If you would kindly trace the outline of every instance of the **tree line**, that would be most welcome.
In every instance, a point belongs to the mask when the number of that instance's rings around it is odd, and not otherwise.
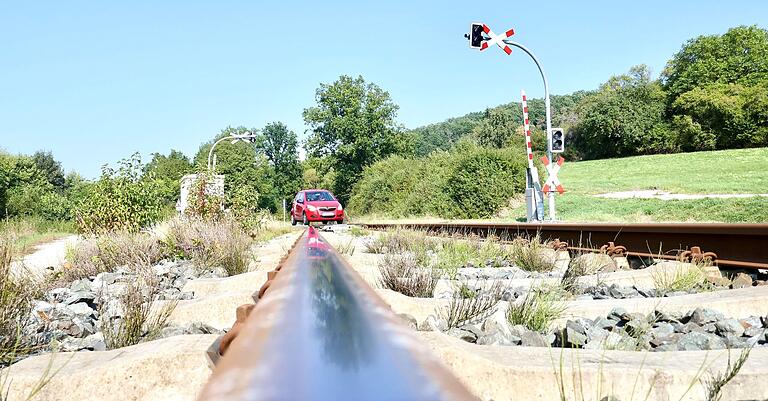
[[[135,156],[121,162],[115,170],[106,165],[99,180],[87,181],[75,173],[65,174],[50,152],[38,152],[30,156],[0,153],[0,217],[37,215],[49,219],[77,219],[87,211],[115,209],[114,199],[142,199],[145,204],[162,205],[169,211],[178,197],[181,176],[205,169],[210,145],[226,135],[258,132],[257,140],[249,144],[222,142],[217,148],[217,172],[224,174],[227,192],[242,195],[234,202],[256,204],[260,209],[275,212],[301,188],[330,188],[344,204],[349,200],[355,213],[371,213],[382,207],[384,213],[403,215],[418,214],[471,217],[488,217],[501,195],[488,186],[501,185],[523,190],[519,180],[506,181],[509,168],[522,175],[524,146],[520,103],[511,103],[407,131],[397,120],[398,107],[387,91],[363,78],[343,75],[331,83],[321,83],[315,92],[315,104],[303,110],[303,119],[308,128],[306,140],[300,144],[296,134],[279,121],[260,128],[228,127],[200,146],[193,159],[173,149],[167,154],[154,153],[146,164]],[[566,157],[571,160],[629,156],[633,155],[768,146],[768,30],[753,26],[734,28],[722,35],[701,36],[688,41],[669,61],[658,79],[653,79],[647,66],[639,65],[624,74],[611,77],[597,89],[552,97],[553,123],[566,129]],[[543,99],[532,99],[528,102],[535,149],[545,150]],[[471,214],[444,205],[452,203],[473,205]],[[163,213],[148,213],[146,220],[157,219]],[[306,158],[299,161],[299,145],[304,147]],[[464,165],[471,175],[454,169]],[[92,199],[103,199],[104,203],[94,206]],[[140,213],[128,207],[125,214]],[[375,206],[369,199],[379,199]]]
[[[611,77],[597,89],[552,97],[553,125],[566,128],[567,158],[572,160],[620,157],[636,155],[768,146],[768,30],[755,26],[728,29],[725,34],[702,36],[689,40],[668,62],[658,79],[652,79],[650,69],[644,65],[633,66],[627,73]],[[412,130],[417,141],[416,155],[425,155],[436,149],[449,149],[460,137],[470,137],[486,146],[513,146],[520,140],[522,120],[520,103],[511,103]],[[534,136],[542,137],[545,129],[543,98],[528,101]],[[543,142],[536,148],[543,149]]]

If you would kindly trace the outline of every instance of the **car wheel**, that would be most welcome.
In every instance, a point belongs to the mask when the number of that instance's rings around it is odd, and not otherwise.
[[[308,219],[306,215],[306,213],[304,213],[302,214],[303,218],[303,224],[305,225],[309,225],[309,223]]]
[[[291,225],[294,226],[298,223],[297,222],[294,216],[293,215],[292,213],[291,215]]]
[[[339,224],[343,224],[344,222],[344,220],[342,219],[340,220],[336,220],[336,223]]]

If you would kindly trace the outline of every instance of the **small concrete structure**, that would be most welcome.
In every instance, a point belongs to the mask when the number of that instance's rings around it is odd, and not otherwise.
[[[188,206],[189,193],[198,178],[198,174],[189,174],[181,177],[180,197],[176,205],[176,210],[180,213],[184,213],[184,212]],[[208,182],[206,186],[206,194],[211,195],[224,196],[224,175],[213,175],[213,182]]]

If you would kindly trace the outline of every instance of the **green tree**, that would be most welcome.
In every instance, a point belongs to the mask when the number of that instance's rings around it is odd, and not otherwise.
[[[65,184],[65,178],[61,163],[55,160],[51,152],[38,151],[33,154],[32,159],[37,169],[41,172],[48,182],[58,191],[63,191]]]
[[[171,150],[167,156],[159,153],[152,153],[152,159],[144,167],[144,174],[158,180],[163,192],[163,197],[165,202],[170,204],[175,203],[180,194],[180,181],[183,176],[192,172],[193,167],[188,157],[181,152],[176,150]]]
[[[768,30],[752,26],[740,26],[731,29],[722,35],[700,36],[687,42],[670,60],[662,74],[661,79],[669,96],[669,104],[673,103],[683,94],[696,88],[711,84],[740,84],[746,86],[753,86],[768,79]]]
[[[308,155],[314,157],[329,158],[336,173],[333,191],[343,202],[349,199],[353,185],[359,180],[364,167],[393,154],[402,154],[412,152],[412,142],[395,120],[398,107],[391,99],[389,93],[372,83],[366,83],[362,76],[354,78],[344,75],[332,84],[321,84],[316,93],[317,106],[304,109],[303,118],[312,131],[305,145]]]
[[[586,98],[581,107],[580,122],[574,127],[572,146],[577,146],[580,153],[587,158],[617,157],[640,154],[663,153],[677,151],[677,138],[669,128],[665,113],[665,94],[658,81],[652,81],[647,66],[640,65],[632,68],[628,74],[612,77],[602,85],[598,92]]]
[[[225,193],[229,193],[235,188],[246,186],[250,186],[253,192],[258,193],[258,203],[260,208],[275,211],[276,195],[272,182],[273,170],[267,158],[260,152],[256,143],[238,142],[233,144],[229,141],[223,141],[216,146],[214,152],[217,160],[216,173],[225,175]],[[213,143],[219,139],[234,134],[246,134],[257,130],[241,126],[236,128],[227,127],[211,141],[201,145],[194,159],[194,163],[197,169],[202,171],[206,169],[209,151]]]
[[[301,188],[302,180],[302,170],[298,156],[298,143],[297,138],[294,132],[289,130],[286,125],[280,122],[273,122],[265,126],[258,142],[258,147],[264,154],[269,161],[274,172],[273,177],[273,182],[276,194],[279,198],[279,203],[283,199],[291,199],[296,192]]]

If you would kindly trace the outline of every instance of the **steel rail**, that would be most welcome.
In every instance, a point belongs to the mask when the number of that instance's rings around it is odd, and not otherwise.
[[[202,401],[223,400],[470,400],[476,399],[419,341],[414,334],[388,306],[313,228],[309,227],[305,235],[295,245],[239,329],[239,333],[228,347],[198,399]]]
[[[675,223],[640,223],[636,224],[620,223],[508,223],[486,222],[402,222],[400,223],[360,223],[360,225],[372,229],[409,228],[431,232],[454,233],[484,237],[492,235],[502,238],[539,235],[546,240],[558,240],[566,243],[569,249],[589,251],[597,251],[612,242],[627,249],[624,255],[667,259],[677,259],[681,252],[701,249],[702,254],[715,255],[714,260],[719,266],[744,269],[768,269],[768,224]]]

